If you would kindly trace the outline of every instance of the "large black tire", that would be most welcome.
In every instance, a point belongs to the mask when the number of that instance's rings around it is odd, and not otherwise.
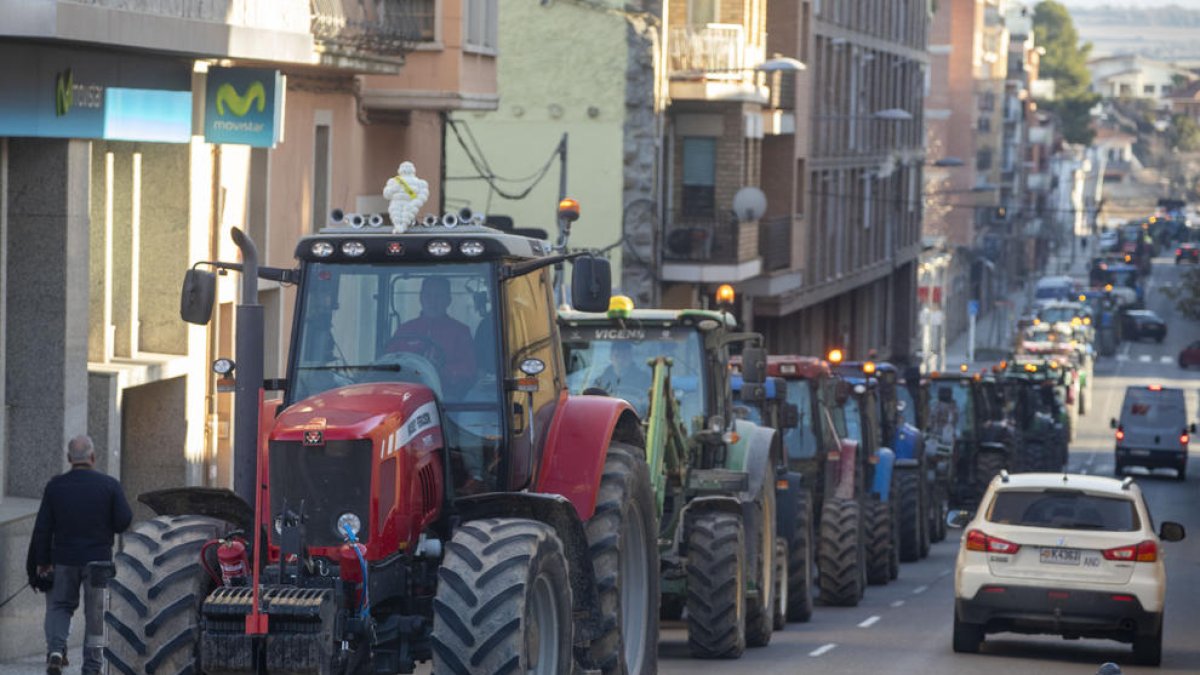
[[[776,540],[774,590],[773,615],[773,630],[783,630],[786,626],[787,620],[789,583],[788,578],[789,557],[787,540],[778,536]]]
[[[228,532],[229,525],[219,520],[198,516],[155,517],[137,524],[123,536],[123,548],[114,557],[116,575],[110,582],[110,606],[104,617],[110,635],[105,655],[114,672],[132,675],[152,672],[158,675],[181,675],[199,672],[199,622],[201,605],[215,584],[201,566],[200,550],[204,543]]]
[[[572,671],[573,620],[572,595],[568,565],[561,542],[551,526],[534,520],[510,518],[471,521],[457,529],[447,547],[438,575],[439,583],[433,604],[434,618],[432,637],[433,671],[442,675],[479,675],[517,672],[553,674]]]
[[[725,512],[705,512],[690,518],[687,528],[687,581],[688,585],[687,618],[689,650],[695,658],[740,658],[746,647],[746,619],[745,592],[747,569],[745,540],[741,517]]]
[[[930,518],[931,511],[934,507],[933,502],[932,487],[924,475],[918,477],[920,487],[919,493],[921,537],[919,548],[919,556],[922,560],[929,555],[933,528]]]
[[[915,471],[901,471],[898,477],[897,494],[899,505],[898,522],[900,537],[899,557],[902,562],[914,562],[922,558],[922,541],[925,522],[928,516],[921,510],[920,477]]]
[[[775,559],[776,503],[776,493],[772,481],[768,480],[764,484],[758,499],[754,503],[754,516],[751,521],[755,526],[755,531],[745,533],[753,551],[748,557],[754,577],[757,593],[749,595],[747,599],[746,640],[747,647],[761,647],[769,645],[773,629]]]
[[[1150,635],[1135,635],[1133,641],[1133,651],[1134,659],[1139,665],[1156,666],[1161,665],[1162,653],[1162,625],[1161,620],[1156,632]]]
[[[1053,471],[1050,449],[1044,444],[1038,441],[1027,441],[1019,448],[1017,460],[1018,470],[1024,472],[1046,472]],[[1058,452],[1056,447],[1053,453],[1057,457]]]
[[[806,622],[810,620],[813,612],[813,577],[815,570],[815,558],[813,512],[812,498],[809,490],[801,488],[797,494],[796,517],[792,538],[789,543],[787,612],[789,621],[798,622]]]
[[[1006,468],[1006,459],[1003,453],[990,451],[980,452],[976,455],[975,496],[976,503],[981,498],[993,478]]]
[[[819,572],[819,597],[824,604],[834,606],[856,606],[863,597],[864,569],[866,554],[861,510],[859,504],[852,500],[829,498],[825,503],[822,510],[819,534],[820,539],[818,560]]]
[[[866,505],[866,528],[867,582],[872,585],[884,585],[890,581],[890,564],[892,553],[892,522],[890,505],[886,502],[872,501]]]
[[[657,672],[657,650],[659,630],[659,564],[656,509],[647,466],[639,449],[613,442],[609,448],[594,514],[585,526],[598,588],[604,624],[604,634],[592,644],[585,659],[592,669],[598,669],[605,675],[651,675]]]
[[[930,538],[931,542],[939,542],[944,541],[947,535],[947,530],[946,519],[948,515],[948,499],[946,488],[940,484],[933,487],[933,497],[930,510],[931,514],[931,525]]]

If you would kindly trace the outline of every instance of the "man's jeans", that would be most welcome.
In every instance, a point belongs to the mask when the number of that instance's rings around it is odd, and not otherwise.
[[[55,565],[53,586],[47,596],[47,608],[44,626],[48,652],[58,652],[66,656],[71,619],[80,601],[80,586],[84,585],[85,623],[85,635],[83,673],[99,673],[102,668],[101,653],[103,641],[104,588],[94,588],[87,583],[86,566]]]

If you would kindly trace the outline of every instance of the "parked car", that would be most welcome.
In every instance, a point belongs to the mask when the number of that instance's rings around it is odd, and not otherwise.
[[[1181,541],[1186,533],[1180,523],[1163,522],[1157,534],[1142,492],[1132,478],[1123,481],[1093,476],[1054,473],[1002,474],[992,480],[975,516],[954,514],[956,524],[969,520],[956,561],[953,651],[974,654],[989,633],[1059,634],[1066,638],[1103,638],[1132,643],[1135,660],[1145,665],[1160,665],[1162,649],[1163,612],[1167,581],[1162,558],[1162,542]]]
[[[1200,264],[1200,246],[1192,242],[1186,242],[1177,247],[1175,253],[1175,263],[1187,262],[1195,264]]]
[[[1186,475],[1190,434],[1196,432],[1196,424],[1188,424],[1184,390],[1154,384],[1127,387],[1119,419],[1111,419],[1110,424],[1115,430],[1115,472],[1119,477],[1127,466],[1140,466],[1152,469],[1162,467],[1175,469],[1179,480],[1184,480]]]
[[[1180,352],[1178,362],[1180,367],[1185,369],[1192,366],[1200,366],[1200,339],[1188,345]]]
[[[1167,324],[1152,310],[1128,310],[1123,314],[1122,337],[1128,340],[1138,340],[1149,337],[1154,339],[1159,343],[1163,342],[1167,333]]]
[[[1099,237],[1099,247],[1101,252],[1116,250],[1120,242],[1119,235],[1115,230],[1109,230],[1101,233]]]

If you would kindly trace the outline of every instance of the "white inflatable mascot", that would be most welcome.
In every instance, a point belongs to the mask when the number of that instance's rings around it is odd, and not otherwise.
[[[414,165],[406,160],[399,165],[397,174],[388,180],[383,191],[383,197],[389,201],[389,213],[395,233],[403,233],[416,222],[419,211],[429,197],[428,183],[416,176]]]

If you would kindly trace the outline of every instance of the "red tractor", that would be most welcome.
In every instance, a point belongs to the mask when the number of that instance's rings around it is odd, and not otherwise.
[[[296,269],[259,268],[253,242],[234,229],[243,263],[201,262],[185,278],[181,313],[188,322],[209,321],[216,277],[198,266],[242,272],[242,304],[237,311],[237,361],[219,360],[213,369],[236,378],[235,489],[178,488],[140,496],[159,516],[126,533],[111,588],[109,663],[121,673],[407,673],[429,660],[435,673],[655,673],[658,636],[658,528],[639,419],[620,398],[568,395],[552,296],[551,267],[573,259],[572,301],[582,311],[607,310],[611,284],[608,262],[582,254],[559,254],[545,242],[487,228],[468,214],[431,218],[401,234],[380,226],[330,228],[299,240]],[[286,380],[263,383],[262,309],[255,299],[259,278],[295,284],[297,292]],[[264,389],[279,389],[281,400],[263,404]]]

